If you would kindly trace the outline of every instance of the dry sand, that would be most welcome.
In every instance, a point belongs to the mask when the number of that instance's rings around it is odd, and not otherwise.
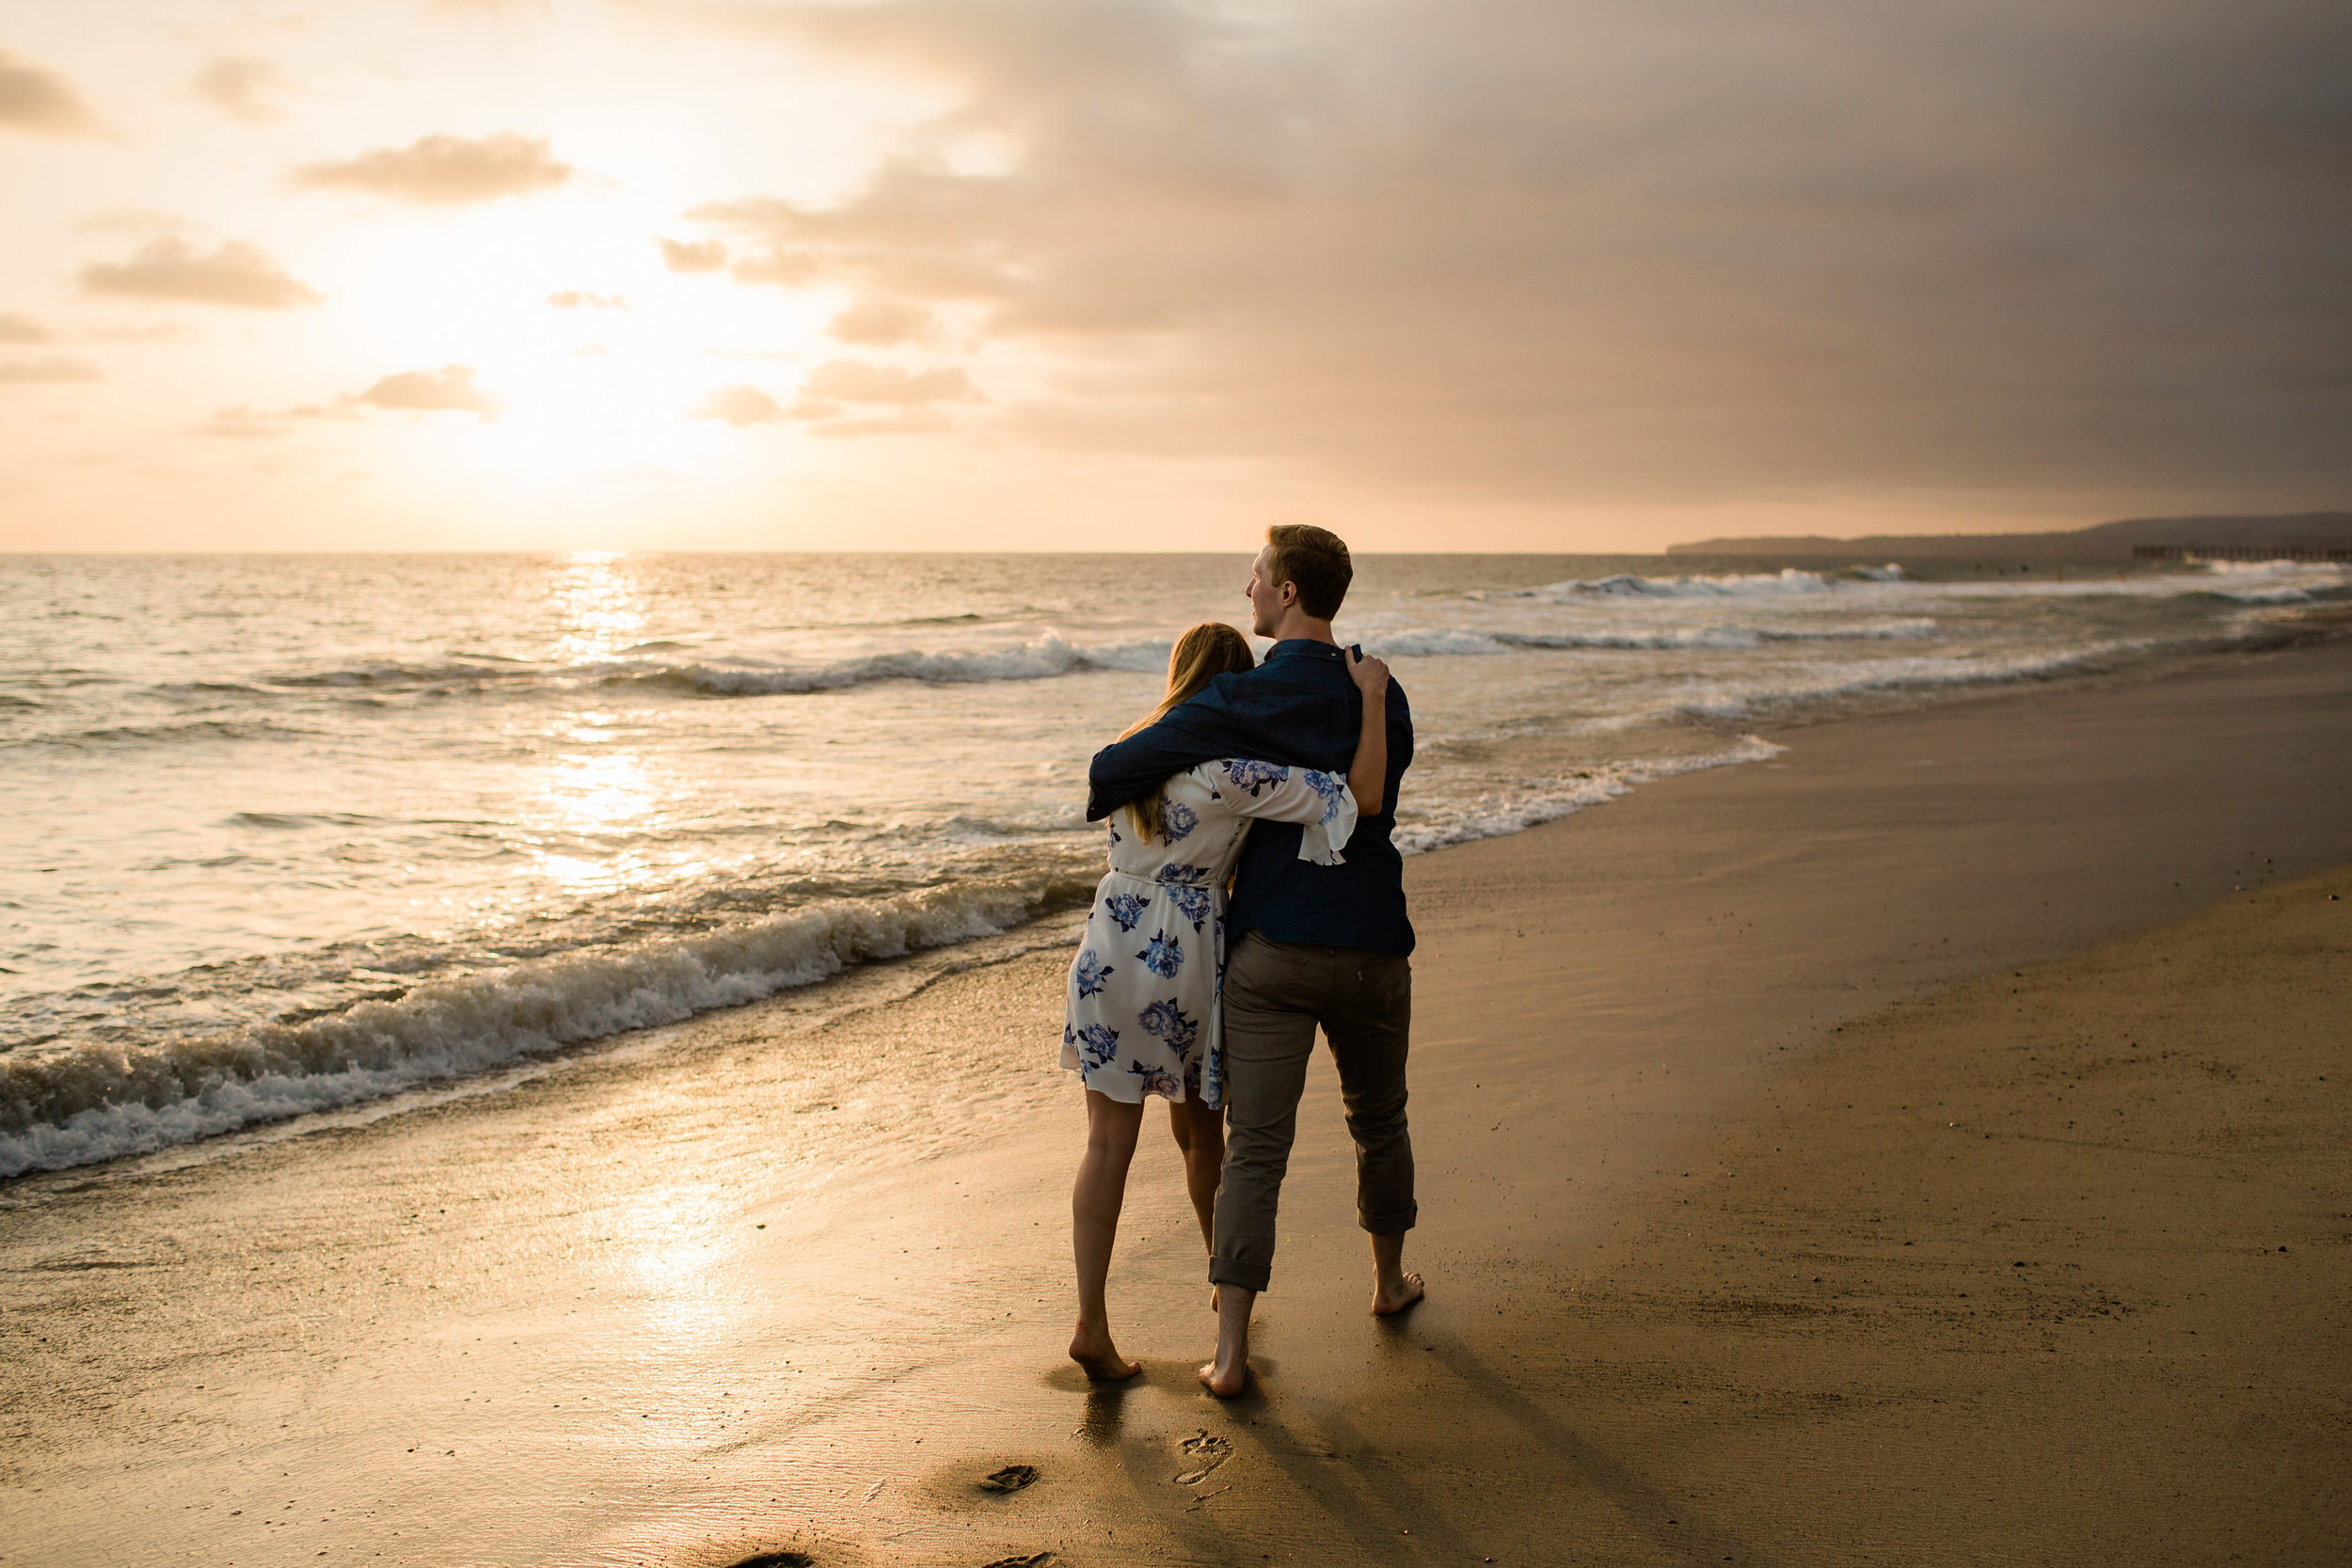
[[[1188,1381],[1211,1336],[1197,1243],[1164,1142],[1139,1162],[1113,1293],[1137,1384],[1093,1391],[1056,1358],[1067,1331],[1066,1187],[1081,1118],[1052,1056],[1065,950],[1050,931],[904,965],[615,1044],[497,1094],[451,1095],[334,1129],[19,1181],[0,1190],[0,1563],[724,1563],[787,1550],[828,1563],[979,1564],[1050,1551],[1059,1562],[2307,1562],[2351,1560],[2351,1097],[2352,646],[2341,643],[2143,678],[2032,690],[1788,732],[1775,763],[1665,782],[1549,827],[1411,863],[1420,926],[1415,1119],[1432,1299],[1402,1323],[1374,1323],[1328,1071],[1312,1083],[1251,1395],[1220,1407]],[[993,1494],[977,1482],[1009,1464],[1036,1466],[1034,1484]]]

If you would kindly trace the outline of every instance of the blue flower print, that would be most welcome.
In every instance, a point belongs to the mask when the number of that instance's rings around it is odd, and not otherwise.
[[[1123,932],[1130,932],[1135,928],[1143,911],[1149,906],[1150,900],[1140,895],[1127,894],[1114,895],[1103,902]]]
[[[1161,865],[1154,874],[1154,880],[1164,885],[1205,885],[1211,875],[1211,867],[1170,863]]]
[[[1254,800],[1264,785],[1286,783],[1290,774],[1287,767],[1250,759],[1229,759],[1223,765],[1229,779],[1235,787],[1247,791]]]
[[[1099,993],[1104,990],[1106,977],[1114,972],[1110,966],[1104,965],[1091,949],[1083,951],[1073,969],[1073,977],[1081,998],[1090,997]]]
[[[1184,956],[1179,944],[1165,937],[1156,935],[1149,939],[1147,949],[1136,955],[1152,973],[1165,978],[1172,978],[1180,972]]]
[[[1211,897],[1209,889],[1196,886],[1176,885],[1168,887],[1167,891],[1171,906],[1191,923],[1196,931],[1200,931],[1211,908]]]
[[[1165,841],[1171,846],[1187,836],[1198,825],[1199,820],[1196,811],[1180,801],[1168,801],[1163,809],[1163,829]]]
[[[1144,1030],[1182,1055],[1188,1053],[1198,1037],[1199,1023],[1197,1020],[1187,1019],[1173,1001],[1153,1002],[1138,1014],[1138,1021]]]
[[[1345,786],[1345,780],[1334,775],[1311,769],[1302,771],[1302,781],[1324,800],[1324,809],[1319,823],[1328,823],[1337,814],[1342,792]]]
[[[1099,1022],[1076,1031],[1074,1041],[1080,1049],[1087,1066],[1097,1069],[1106,1066],[1115,1056],[1118,1032]]]
[[[1175,1073],[1152,1068],[1139,1061],[1132,1061],[1128,1071],[1139,1080],[1143,1090],[1173,1098],[1183,1090],[1183,1083]]]

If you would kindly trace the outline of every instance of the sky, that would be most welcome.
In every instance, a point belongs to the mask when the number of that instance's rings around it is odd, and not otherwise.
[[[1270,522],[1320,522],[1366,550],[1639,551],[1710,535],[2035,530],[2153,514],[2352,507],[2352,9],[2338,0],[0,0],[0,550],[1246,548]]]

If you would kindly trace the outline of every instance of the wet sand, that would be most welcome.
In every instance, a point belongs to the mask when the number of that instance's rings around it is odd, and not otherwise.
[[[786,1551],[823,1563],[1156,1562],[2344,1561],[2351,1473],[2351,1053],[2352,645],[2336,643],[2175,673],[2024,691],[1785,732],[1774,763],[1667,781],[1549,827],[1410,863],[1418,923],[1415,1118],[1431,1300],[1400,1323],[1375,1323],[1328,1069],[1312,1082],[1251,1394],[1217,1406],[1189,1382],[1211,1334],[1196,1237],[1165,1138],[1140,1159],[1112,1288],[1123,1348],[1148,1366],[1135,1385],[1090,1390],[1067,1364],[1066,1191],[1081,1115],[1053,1059],[1064,948],[1040,930],[622,1041],[517,1085],[193,1162],[184,1154],[0,1188],[0,1562],[728,1563]],[[1015,1491],[979,1485],[1011,1464],[1038,1472]]]

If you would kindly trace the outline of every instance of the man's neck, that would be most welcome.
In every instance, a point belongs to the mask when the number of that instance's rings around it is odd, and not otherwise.
[[[1276,641],[1297,640],[1318,641],[1327,644],[1336,645],[1329,620],[1311,617],[1294,610],[1284,615],[1270,634]]]

